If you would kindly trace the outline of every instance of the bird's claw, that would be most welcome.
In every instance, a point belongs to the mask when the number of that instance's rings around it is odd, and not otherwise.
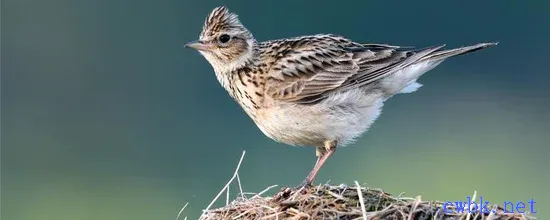
[[[313,186],[314,185],[310,184],[312,183],[306,180],[303,181],[303,182],[298,185],[299,186],[294,187],[294,190],[299,191],[297,190],[305,189],[309,188]]]

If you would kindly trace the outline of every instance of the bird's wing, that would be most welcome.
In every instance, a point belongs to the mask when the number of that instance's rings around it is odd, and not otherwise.
[[[360,68],[358,64],[353,60],[353,52],[348,51],[330,42],[324,42],[317,39],[309,39],[305,39],[287,40],[279,45],[281,49],[275,52],[274,56],[279,57],[269,69],[266,87],[266,93],[276,100],[292,102],[299,102],[339,87],[349,78],[357,73]]]
[[[318,35],[275,42],[271,42],[274,46],[271,56],[278,58],[269,70],[266,87],[266,93],[276,100],[299,103],[311,103],[322,99],[332,91],[340,91],[368,84],[386,76],[397,70],[417,61],[428,54],[439,49],[440,47],[429,48],[421,50],[408,50],[395,46],[379,44],[358,44],[341,37],[329,35]]]

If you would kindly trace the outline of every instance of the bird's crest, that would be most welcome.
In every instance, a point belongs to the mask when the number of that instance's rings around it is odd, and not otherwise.
[[[201,38],[208,37],[212,36],[221,31],[243,31],[248,32],[239,20],[237,15],[233,13],[229,12],[229,11],[225,6],[221,6],[213,9],[213,10],[207,17],[204,24],[203,29],[200,36]]]

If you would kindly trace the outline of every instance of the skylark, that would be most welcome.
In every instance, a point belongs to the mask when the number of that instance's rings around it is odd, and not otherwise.
[[[310,185],[325,162],[334,152],[336,147],[345,146],[363,134],[380,115],[384,101],[397,94],[414,92],[423,85],[416,81],[422,75],[450,57],[468,53],[498,44],[496,43],[484,43],[453,49],[443,49],[444,45],[436,46],[420,49],[414,49],[384,44],[366,44],[354,42],[344,37],[330,34],[322,34],[259,42],[239,20],[236,14],[230,12],[224,6],[216,8],[207,16],[199,40],[188,43],[184,46],[198,50],[210,63],[220,84],[243,109],[265,135],[278,142],[296,146],[316,146],[317,160],[312,170],[300,186]]]

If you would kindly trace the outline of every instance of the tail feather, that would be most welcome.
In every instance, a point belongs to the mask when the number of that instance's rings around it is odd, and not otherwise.
[[[435,51],[425,56],[419,60],[419,62],[423,61],[430,60],[434,61],[441,60],[451,57],[465,54],[477,51],[486,48],[490,47],[495,46],[499,43],[497,42],[492,42],[490,43],[480,43],[475,45],[462,47],[453,49],[445,50],[441,50]]]

